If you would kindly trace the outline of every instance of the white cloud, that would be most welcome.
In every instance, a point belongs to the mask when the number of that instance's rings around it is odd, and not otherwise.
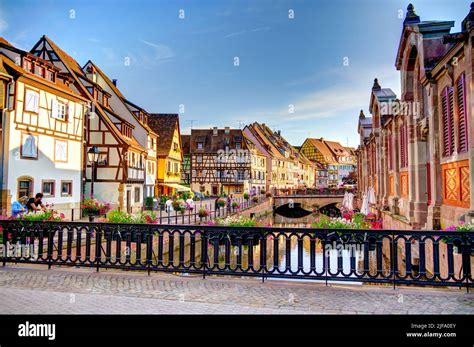
[[[169,47],[165,45],[161,44],[154,43],[144,40],[139,40],[153,51],[151,57],[147,54],[142,55],[144,62],[153,63],[162,63],[167,62],[173,59],[175,55],[174,51]]]
[[[250,30],[245,29],[240,31],[231,33],[224,36],[226,38],[234,37],[244,35],[244,34],[252,32],[267,31],[271,29],[271,28],[267,26],[265,27],[259,27],[252,29],[248,29]]]

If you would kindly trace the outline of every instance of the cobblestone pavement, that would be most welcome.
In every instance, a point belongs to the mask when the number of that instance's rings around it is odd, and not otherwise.
[[[200,277],[165,274],[152,274],[106,270],[97,273],[92,269],[66,268],[54,268],[49,271],[43,267],[9,265],[0,269],[0,292],[2,296],[2,314],[88,314],[92,313],[109,314],[159,314],[163,313],[176,314],[336,314],[474,314],[474,294],[466,294],[465,290],[453,289],[405,288],[394,289],[390,287],[343,284],[334,284],[328,287],[319,283],[295,282],[270,280],[263,283],[258,279],[245,279],[226,277],[210,277],[204,280]]]

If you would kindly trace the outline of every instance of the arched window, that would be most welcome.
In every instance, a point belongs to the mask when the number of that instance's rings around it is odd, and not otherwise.
[[[17,178],[17,199],[21,198],[23,196],[33,197],[33,178],[29,176],[22,176]]]

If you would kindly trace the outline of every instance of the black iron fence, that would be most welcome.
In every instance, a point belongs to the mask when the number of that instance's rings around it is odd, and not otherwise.
[[[297,195],[306,196],[343,196],[347,192],[356,193],[356,189],[334,188],[316,188],[294,189],[289,188],[287,189],[273,189],[273,194],[275,197],[286,196],[299,196]]]
[[[393,284],[472,287],[473,283],[472,272],[473,232],[362,230],[339,230],[276,228],[252,228],[185,225],[143,225],[67,222],[27,222],[11,221],[0,221],[3,239],[0,260],[4,266],[8,263],[26,263],[43,264],[49,267],[58,265],[103,268],[154,271],[192,273],[206,275],[224,275],[255,276],[263,278],[279,278],[329,281],[349,281]]]

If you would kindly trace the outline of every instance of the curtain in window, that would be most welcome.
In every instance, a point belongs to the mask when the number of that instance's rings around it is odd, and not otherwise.
[[[60,141],[56,141],[55,156],[56,160],[59,161],[67,161],[67,142]]]
[[[22,148],[22,156],[36,158],[37,156],[37,149],[36,140],[35,136],[31,135],[27,135],[24,140],[24,142]]]

